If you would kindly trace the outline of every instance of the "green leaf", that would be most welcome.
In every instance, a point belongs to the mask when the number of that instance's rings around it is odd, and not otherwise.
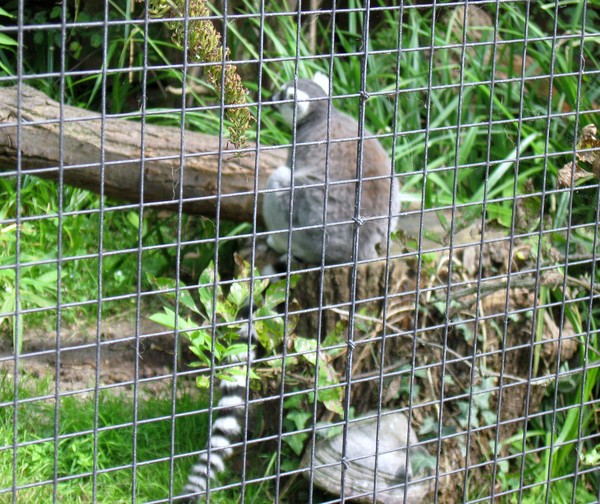
[[[175,329],[175,312],[167,307],[163,307],[164,313],[159,312],[150,316],[150,320],[161,325],[170,329]]]
[[[281,304],[285,302],[287,294],[287,290],[285,278],[276,282],[272,284],[267,288],[265,298],[265,306],[268,306],[270,308],[274,308]]]
[[[15,40],[3,33],[0,33],[0,45],[9,46],[17,46],[17,41]]]
[[[209,356],[208,356],[204,347],[198,345],[192,344],[189,347],[192,352],[196,357],[200,359],[201,363],[205,365],[206,366],[210,366],[211,364],[211,360]]]
[[[229,368],[226,370],[217,374],[220,379],[232,382],[236,381],[240,377],[246,378],[247,374],[247,370],[246,366],[241,366],[239,367]]]
[[[223,353],[223,358],[228,358],[232,356],[240,356],[242,360],[246,360],[247,355],[248,351],[248,345],[244,343],[239,343],[235,344],[232,344],[227,347]]]
[[[229,381],[234,381],[241,376],[245,378],[249,374],[251,380],[259,380],[260,378],[252,369],[248,370],[247,366],[238,366],[240,367],[229,368],[226,370],[217,374],[219,379],[223,379]]]
[[[255,280],[253,288],[253,296],[254,302],[258,305],[265,303],[262,298],[262,294],[269,285],[269,279],[264,279],[262,280]],[[254,273],[256,276],[260,275],[258,271]]]
[[[0,279],[7,279],[10,281],[14,281],[15,277],[16,277],[15,270],[11,269],[3,269],[5,270],[0,270]],[[14,263],[14,257],[12,256],[13,258],[9,260]]]
[[[196,305],[191,294],[189,290],[183,289],[179,289],[179,300],[181,304],[187,308],[195,313],[200,314],[200,311]],[[185,285],[180,282],[180,288],[181,286],[185,287]]]
[[[317,342],[315,339],[311,339],[299,337],[294,337],[294,350],[302,355],[300,356],[311,364],[316,366],[316,360]]]
[[[272,318],[277,313],[266,307],[261,307],[255,312],[255,316],[260,320],[255,320],[254,327],[259,341],[268,353],[281,344],[283,340],[284,328],[284,322],[283,318],[279,316]]]
[[[309,420],[312,419],[313,414],[310,412],[299,410],[295,410],[289,412],[285,417],[290,420],[294,423],[296,430],[301,430],[305,428]]]
[[[16,304],[16,299],[14,295],[9,295],[4,298],[4,300],[0,306],[0,312],[5,313],[14,312]],[[4,320],[8,320],[10,325],[11,320],[12,322],[13,315],[8,315],[0,317],[0,327],[4,321]]]
[[[211,334],[207,331],[203,329],[198,329],[185,334],[191,344],[205,349],[210,350],[212,345],[212,339]]]
[[[298,394],[294,394],[284,400],[284,408],[289,409],[299,409],[303,406],[303,402],[304,398],[302,395]]]
[[[231,323],[237,321],[237,316],[238,308],[228,301],[227,300],[217,301],[217,306],[215,311],[216,315],[222,317],[224,321]]]
[[[301,455],[304,449],[305,442],[308,437],[308,433],[297,433],[292,435],[286,435],[283,439],[286,444],[292,449],[297,456]]]
[[[16,16],[8,12],[4,9],[0,7],[0,16],[2,16],[10,18],[15,18]]]
[[[249,296],[249,290],[247,282],[234,282],[231,286],[227,297],[227,301],[233,305],[236,309],[236,311],[243,307],[247,300]]]
[[[47,298],[36,294],[30,291],[27,291],[22,293],[21,297],[27,306],[48,307],[53,306],[54,304],[53,300]]]
[[[344,410],[341,402],[343,398],[343,394],[340,394],[339,397],[335,397],[331,399],[327,398],[328,399],[323,399],[319,398],[320,402],[322,402],[326,409],[343,417],[344,417]],[[331,390],[336,390],[335,388]]]
[[[343,417],[344,415],[344,410],[342,404],[344,393],[344,388],[340,386],[328,388],[321,388],[338,384],[339,382],[337,374],[333,367],[322,359],[319,360],[319,375],[317,395],[318,400],[329,410]]]
[[[194,313],[201,314],[193,299],[189,290],[185,289],[186,285],[180,281],[179,284],[179,291],[177,291],[177,284],[175,279],[167,277],[150,277],[151,283],[157,288],[162,291],[166,291],[163,294],[169,298],[175,300],[178,292],[179,296],[179,302]]]
[[[47,272],[36,277],[37,282],[40,284],[53,284],[54,288],[56,283],[58,278],[58,274],[57,270],[52,270]],[[64,269],[62,273],[64,277]]]
[[[60,6],[54,6],[51,10],[49,16],[50,19],[57,19],[61,18],[62,14],[62,7]]]
[[[205,375],[201,375],[196,377],[196,385],[198,388],[202,388],[206,389],[209,388],[210,384],[210,376]]]
[[[198,288],[198,292],[200,300],[209,319],[212,320],[216,313],[216,308],[221,305],[221,310],[224,298],[222,290],[219,284],[220,279],[218,273],[215,280],[214,271],[214,264],[211,262],[207,268],[201,273],[199,281],[200,285]],[[213,305],[213,300],[215,292],[216,288],[216,295],[217,307]]]
[[[127,221],[134,229],[139,230],[140,220],[139,212],[131,211],[127,213],[126,218]]]

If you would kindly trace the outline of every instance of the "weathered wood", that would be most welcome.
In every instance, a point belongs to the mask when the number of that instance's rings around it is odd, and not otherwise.
[[[355,311],[365,311],[372,315],[378,315],[381,311],[386,295],[391,296],[402,292],[399,285],[406,276],[406,261],[391,260],[386,275],[386,263],[383,259],[379,261],[358,265],[354,274],[354,266],[337,266],[325,269],[323,276],[320,270],[303,273],[295,290],[294,295],[302,309],[314,309],[298,318],[298,333],[310,337],[317,336],[320,326],[320,336],[324,337],[333,331],[337,322],[347,317],[342,316],[339,312],[349,312],[353,300]],[[353,275],[356,275],[356,294],[352,296]],[[322,290],[322,304],[320,304],[320,294]],[[320,306],[325,308],[316,310]]]
[[[139,202],[141,163],[143,157],[143,197],[145,202],[164,202],[167,208],[176,209],[179,196],[179,171],[181,163],[181,128],[144,124],[142,152],[142,123],[133,121],[108,117],[103,120],[101,115],[67,105],[62,106],[62,121],[60,104],[31,87],[23,86],[19,101],[17,87],[0,88],[0,171],[17,172],[17,149],[21,150],[21,173],[31,172],[43,178],[58,179],[61,166],[65,183],[103,193],[108,196],[134,202]],[[235,221],[250,221],[253,215],[256,151],[259,155],[258,186],[262,188],[272,169],[285,162],[287,153],[284,149],[266,150],[262,147],[236,158],[229,149],[227,140],[223,141],[222,160],[219,164],[219,137],[184,131],[183,181],[183,198],[195,198],[184,202],[184,211],[214,218],[217,201],[217,186],[220,173],[220,217]],[[20,121],[20,144],[18,140],[18,117]],[[101,175],[105,180],[101,186]]]

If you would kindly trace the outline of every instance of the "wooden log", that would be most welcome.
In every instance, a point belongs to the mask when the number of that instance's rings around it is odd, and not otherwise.
[[[33,88],[23,85],[19,96],[17,87],[0,88],[0,170],[9,174],[31,173],[41,177],[57,180],[62,171],[64,183],[103,193],[107,196],[139,203],[142,172],[143,174],[143,202],[163,202],[166,208],[175,210],[179,201],[180,166],[183,166],[182,189],[185,212],[215,218],[218,191],[220,195],[220,216],[231,221],[252,221],[255,196],[254,189],[256,156],[259,155],[258,171],[259,187],[263,187],[272,169],[284,163],[287,155],[285,149],[267,148],[250,143],[248,152],[236,157],[225,139],[221,147],[218,137],[185,131],[181,128],[154,125],[102,115],[67,105],[62,105],[62,119],[60,104]],[[17,162],[17,151],[20,151],[20,167]],[[221,187],[217,192],[219,174]],[[219,161],[220,148],[223,157]],[[182,153],[182,134],[184,149]]]

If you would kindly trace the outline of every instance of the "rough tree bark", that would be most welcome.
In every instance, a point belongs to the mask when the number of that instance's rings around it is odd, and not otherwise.
[[[0,171],[17,174],[17,149],[21,150],[21,173],[31,173],[44,178],[57,179],[62,168],[64,183],[103,193],[108,196],[134,202],[139,202],[141,163],[143,157],[143,197],[145,202],[164,202],[166,208],[175,209],[179,199],[179,172],[181,164],[182,128],[145,124],[142,149],[142,123],[107,117],[103,121],[101,115],[67,105],[62,106],[62,121],[60,104],[31,87],[23,86],[19,100],[17,87],[0,88]],[[258,187],[262,188],[272,169],[285,162],[286,150],[261,147],[251,144],[249,153],[236,158],[224,141],[221,164],[219,160],[219,137],[184,131],[183,185],[184,211],[215,218],[217,194],[221,193],[220,210],[221,217],[233,221],[252,221],[255,196],[254,189],[256,156],[258,152]],[[18,142],[18,121],[20,125],[20,142]],[[219,171],[221,187],[217,192]]]

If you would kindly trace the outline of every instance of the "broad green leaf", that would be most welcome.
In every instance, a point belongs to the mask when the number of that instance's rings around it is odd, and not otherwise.
[[[200,314],[200,311],[196,305],[194,301],[190,292],[185,289],[181,289],[182,286],[185,287],[182,283],[180,283],[179,298],[180,303],[187,308],[195,313]]]
[[[197,328],[197,324],[190,320],[186,319],[182,317],[176,317],[175,313],[172,309],[167,307],[163,307],[164,313],[159,312],[150,316],[150,320],[171,329],[175,329],[176,328],[181,331],[193,330]]]
[[[223,299],[217,301],[217,304],[215,312],[218,317],[222,317],[226,322],[232,322],[236,321],[237,316],[238,308],[231,303],[227,300],[221,300]]]
[[[294,350],[300,354],[303,354],[300,356],[313,365],[316,365],[317,346],[317,342],[315,339],[311,339],[299,337],[294,337]]]
[[[265,298],[265,306],[268,306],[270,308],[274,308],[280,304],[284,303],[286,299],[287,293],[286,283],[285,280],[280,280],[272,284],[267,288]]]
[[[240,367],[229,368],[225,372],[217,374],[220,379],[224,379],[228,381],[234,381],[238,377],[243,376],[241,377],[246,377],[248,374],[248,370],[247,366],[238,366]],[[251,380],[257,380],[261,378],[250,368],[249,374]]]
[[[0,45],[9,46],[17,46],[17,41],[3,33],[0,33]]]
[[[196,385],[198,388],[202,388],[206,389],[209,388],[210,384],[210,377],[206,375],[201,375],[196,377]]]
[[[212,339],[211,334],[207,331],[203,329],[197,329],[190,332],[186,334],[186,335],[190,342],[196,345],[200,345],[206,348],[210,348]]]
[[[320,359],[319,366],[319,375],[317,396],[319,401],[329,410],[342,416],[344,416],[344,411],[342,406],[342,402],[344,397],[344,387],[340,386],[334,387],[329,387],[327,386],[339,384],[339,382],[337,374],[334,368],[322,359]]]
[[[266,307],[261,307],[256,311],[255,316],[260,320],[256,320],[254,325],[255,331],[261,344],[269,354],[275,348],[279,346],[283,340],[284,323],[283,318],[279,316],[273,318],[269,318],[277,314]]]
[[[239,356],[241,360],[246,360],[248,352],[248,345],[243,343],[238,343],[236,344],[232,344],[227,347],[223,353],[223,358],[227,358],[233,356]]]
[[[309,412],[298,409],[289,412],[285,417],[290,420],[294,423],[296,430],[301,430],[305,428],[309,420],[311,420],[313,415],[312,412]]]
[[[213,298],[215,294],[215,288],[216,290],[216,299],[217,303],[223,303],[223,294],[222,289],[219,284],[220,279],[218,273],[215,280],[214,269],[214,264],[211,262],[207,268],[200,275],[198,291],[199,297],[209,319],[213,318],[215,314]]]
[[[150,320],[161,325],[174,330],[175,324],[175,316],[173,311],[165,307],[164,309],[165,313],[156,313],[150,316]]]
[[[175,279],[166,277],[151,278],[152,283],[162,291],[165,291],[164,295],[175,301],[177,293],[179,294],[179,302],[184,306],[195,313],[201,314],[192,297],[190,292],[185,288],[186,286],[183,282],[179,281],[179,292],[176,291],[177,285]]]
[[[305,442],[308,438],[308,433],[296,433],[292,435],[286,435],[283,439],[286,444],[292,449],[297,456],[301,455],[304,449]]]
[[[134,227],[137,231],[139,228],[140,220],[138,212],[131,211],[127,213],[126,218],[126,219],[132,227]]]
[[[249,288],[247,282],[234,282],[231,286],[227,297],[227,301],[233,305],[237,310],[244,306],[249,296]]]
[[[344,396],[343,389],[340,385],[340,387],[329,388],[318,392],[318,399],[325,407],[327,409],[343,417],[344,415],[344,410],[342,404]]]
[[[203,347],[192,344],[189,347],[196,357],[198,357],[203,364],[207,366],[211,366],[211,361],[209,357],[205,352],[205,350]]]
[[[263,293],[269,284],[269,279],[264,279],[262,280],[255,280],[253,288],[253,295],[254,301],[256,305],[260,305],[264,303],[262,296]],[[258,271],[254,273],[256,276],[260,275]]]

